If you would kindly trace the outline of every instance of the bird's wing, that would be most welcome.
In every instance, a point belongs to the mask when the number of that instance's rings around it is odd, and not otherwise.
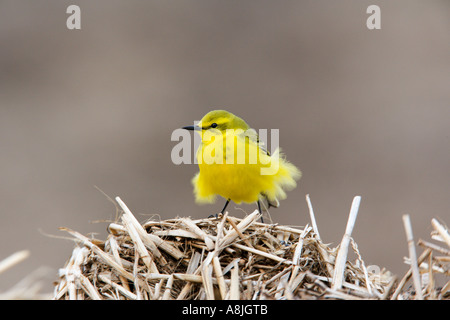
[[[248,140],[258,145],[259,149],[270,157],[271,156],[270,152],[266,149],[266,147],[263,142],[259,139],[259,135],[257,134],[256,130],[252,129],[248,129],[243,133],[245,139],[250,139]],[[280,204],[277,198],[271,199],[265,194],[261,193],[259,197],[260,201],[262,202],[263,210],[267,210],[271,207],[278,208]]]
[[[270,153],[266,148],[263,141],[260,141],[259,136],[255,130],[251,128],[247,130],[242,134],[246,137],[248,137],[249,140],[257,144],[260,150],[261,150],[269,156],[270,156]]]

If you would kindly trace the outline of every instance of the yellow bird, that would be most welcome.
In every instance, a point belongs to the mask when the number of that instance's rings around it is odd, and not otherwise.
[[[286,199],[285,190],[290,190],[296,187],[296,180],[300,179],[301,173],[294,165],[287,161],[277,148],[273,155],[267,151],[259,140],[257,133],[241,118],[224,110],[209,111],[196,125],[183,127],[183,129],[194,130],[200,133],[202,142],[197,152],[197,162],[199,166],[199,171],[192,180],[196,202],[201,203],[214,203],[217,195],[226,199],[226,203],[221,212],[223,214],[230,201],[240,204],[241,202],[250,203],[256,202],[260,213],[262,214],[260,200],[264,203],[266,209],[279,206],[278,199]]]

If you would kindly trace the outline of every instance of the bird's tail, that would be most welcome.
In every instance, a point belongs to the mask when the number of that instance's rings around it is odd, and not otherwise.
[[[277,200],[282,200],[286,198],[286,191],[291,190],[297,186],[296,180],[300,179],[302,174],[300,170],[290,162],[286,160],[284,156],[281,152],[279,148],[277,148],[271,157],[273,161],[278,161],[278,169],[277,173],[273,176],[274,180],[273,187],[260,194],[260,199],[268,210],[271,207],[279,207],[279,201]]]

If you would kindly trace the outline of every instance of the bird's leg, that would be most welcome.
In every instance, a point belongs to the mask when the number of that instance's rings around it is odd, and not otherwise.
[[[259,199],[257,202],[259,212],[261,215],[261,223],[264,223],[262,215],[261,205]]]
[[[224,214],[225,210],[227,207],[231,199],[228,199],[225,204],[221,212],[222,216]]]
[[[231,200],[232,199],[227,199],[227,200],[221,212],[222,216],[223,215],[228,205]],[[211,215],[207,218],[210,218],[214,217],[218,218],[218,214],[214,214],[216,215]]]

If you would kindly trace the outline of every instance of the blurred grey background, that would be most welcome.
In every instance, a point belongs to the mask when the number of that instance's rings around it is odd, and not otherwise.
[[[353,236],[367,265],[376,264],[402,276],[407,269],[402,257],[408,255],[401,214],[410,213],[416,238],[430,239],[431,217],[450,224],[450,2],[445,0],[352,1],[266,1],[173,0],[157,1],[41,1],[3,0],[0,4],[0,216],[0,260],[19,250],[30,249],[31,255],[25,262],[0,275],[0,291],[9,288],[27,274],[43,266],[49,269],[45,290],[50,291],[58,271],[70,256],[74,245],[71,241],[52,238],[47,235],[68,236],[57,228],[62,226],[105,239],[107,221],[115,218],[115,207],[94,185],[110,196],[120,196],[141,222],[157,214],[162,220],[178,216],[205,217],[220,210],[224,202],[200,206],[195,204],[190,180],[197,170],[196,165],[174,165],[171,161],[172,131],[200,119],[209,109],[224,108],[244,118],[254,128],[279,128],[281,146],[289,159],[303,171],[303,178],[279,208],[270,212],[276,223],[302,226],[310,222],[305,195],[310,194],[322,239],[337,246],[343,236],[353,196],[362,195],[362,201]],[[381,6],[381,30],[368,30],[366,9],[371,3]],[[66,9],[71,3],[81,7],[81,30],[68,30]],[[245,213],[234,204],[229,207],[230,214],[242,217]],[[256,208],[244,205],[240,207],[249,213]]]

